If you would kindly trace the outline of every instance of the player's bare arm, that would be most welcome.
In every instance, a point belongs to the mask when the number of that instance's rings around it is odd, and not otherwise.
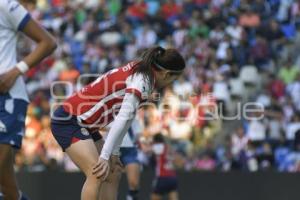
[[[35,20],[31,19],[30,20],[26,25],[23,30],[23,34],[24,33],[31,39],[37,43],[37,45],[35,49],[28,55],[24,58],[25,59],[16,65],[19,65],[15,67],[5,73],[0,75],[0,93],[4,93],[8,92],[15,82],[18,76],[22,75],[24,73],[29,69],[33,67],[40,62],[46,57],[52,53],[56,48],[57,46],[54,38],[45,30],[35,21]]]

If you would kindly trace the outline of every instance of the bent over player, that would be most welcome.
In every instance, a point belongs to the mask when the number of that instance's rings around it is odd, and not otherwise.
[[[154,88],[162,88],[168,85],[180,76],[185,66],[184,58],[174,49],[166,49],[159,47],[154,47],[145,51],[141,59],[130,63],[122,67],[114,69],[101,76],[93,82],[80,90],[65,101],[54,113],[52,117],[51,126],[52,132],[55,138],[64,151],[68,154],[74,163],[84,172],[86,179],[82,189],[81,196],[81,200],[98,200],[101,183],[108,177],[110,171],[114,172],[114,166],[109,166],[109,160],[112,155],[119,155],[119,147],[134,118],[135,114],[140,104],[148,99]],[[98,130],[113,122],[99,156],[94,140],[100,140]]]

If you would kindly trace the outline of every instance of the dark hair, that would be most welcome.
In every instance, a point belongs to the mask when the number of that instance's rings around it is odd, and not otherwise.
[[[138,66],[135,71],[136,73],[140,73],[144,75],[146,79],[148,79],[152,85],[154,81],[153,79],[154,79],[152,68],[159,71],[165,69],[165,70],[182,71],[185,67],[185,63],[184,59],[176,49],[165,49],[159,46],[151,48],[148,49],[142,54],[141,61],[138,62]]]
[[[160,133],[158,133],[154,135],[153,138],[153,142],[156,143],[165,143],[165,141],[164,136]]]

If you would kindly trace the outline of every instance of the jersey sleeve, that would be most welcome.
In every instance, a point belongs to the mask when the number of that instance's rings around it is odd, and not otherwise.
[[[112,126],[109,131],[103,147],[101,151],[100,157],[106,160],[110,158],[111,154],[118,155],[119,149],[123,139],[129,128],[135,116],[135,113],[138,108],[139,102],[138,98],[135,95],[131,94],[126,94],[120,110],[115,119],[113,122]]]
[[[134,74],[126,80],[126,88],[125,92],[128,93],[132,93],[136,95],[139,99],[140,101],[144,101],[148,99],[149,98],[151,93],[151,89],[149,81],[141,74]]]
[[[1,0],[0,6],[0,10],[3,14],[8,23],[8,26],[15,31],[22,31],[28,22],[30,21],[31,17],[27,10],[17,1],[15,0]]]

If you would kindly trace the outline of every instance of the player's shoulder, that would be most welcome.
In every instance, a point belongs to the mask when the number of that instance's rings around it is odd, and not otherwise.
[[[21,5],[20,4],[17,0],[0,0],[0,9],[3,10],[8,10],[6,11],[12,12]]]
[[[8,16],[11,15],[18,15],[22,16],[22,15],[24,12],[24,7],[16,0],[0,0],[0,13],[1,13]]]

